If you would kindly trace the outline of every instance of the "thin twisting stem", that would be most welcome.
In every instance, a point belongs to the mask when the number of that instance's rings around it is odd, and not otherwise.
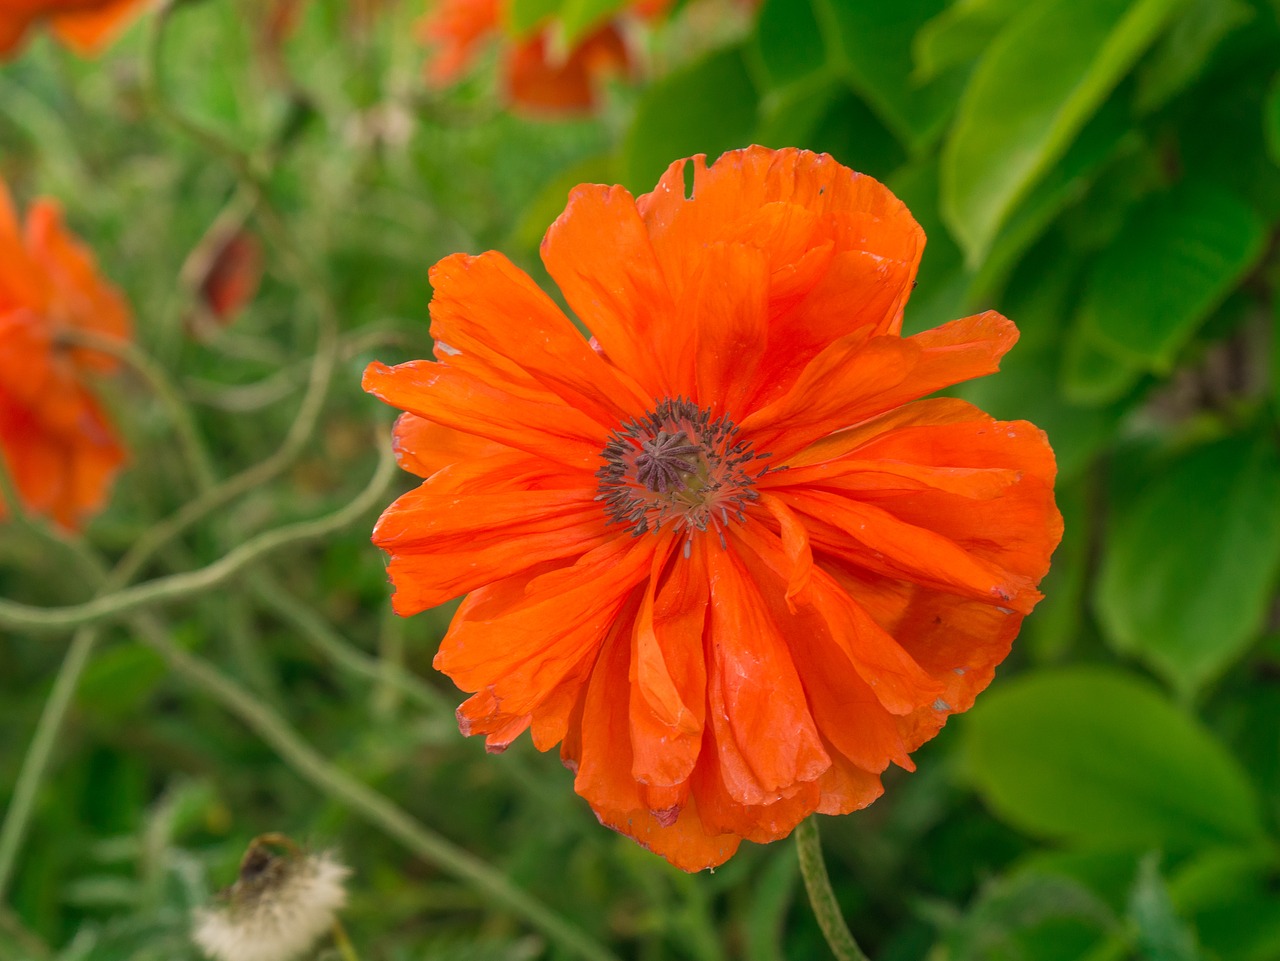
[[[3,823],[0,827],[0,903],[5,902],[14,866],[38,791],[57,741],[57,737],[81,676],[96,643],[98,632],[97,627],[86,627],[76,632],[42,709],[32,741],[23,759],[9,804],[5,810]]]
[[[331,797],[339,799],[422,858],[471,885],[498,905],[527,921],[573,955],[591,961],[619,961],[605,947],[517,887],[487,863],[427,828],[382,794],[334,766],[301,737],[278,714],[211,665],[174,644],[153,622],[138,624],[143,640],[166,660],[170,666],[235,715],[278,753],[295,771]]]
[[[795,836],[801,872],[813,911],[831,951],[838,961],[870,961],[855,941],[841,914],[823,858],[815,816],[810,816],[795,829]]]
[[[169,416],[197,488],[203,492],[216,484],[216,473],[191,412],[159,365],[133,344],[120,339],[85,330],[68,329],[58,335],[67,342],[113,356],[129,366],[144,379]]]
[[[306,541],[322,538],[348,525],[378,504],[396,470],[390,444],[382,444],[378,468],[366,488],[350,503],[330,515],[270,530],[248,541],[207,566],[196,570],[157,579],[100,597],[86,603],[56,608],[40,608],[0,599],[0,626],[16,630],[51,632],[116,619],[140,608],[193,596],[225,582],[270,553]]]
[[[343,670],[393,687],[410,698],[420,707],[438,717],[453,717],[454,709],[446,696],[424,683],[399,664],[378,660],[356,647],[310,607],[293,595],[274,577],[260,570],[248,584],[258,603],[287,622]]]

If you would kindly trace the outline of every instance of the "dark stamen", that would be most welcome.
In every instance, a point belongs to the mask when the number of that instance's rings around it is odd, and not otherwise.
[[[689,557],[693,533],[714,530],[723,548],[727,544],[722,526],[732,518],[745,523],[744,509],[759,496],[753,484],[766,470],[748,471],[747,464],[768,454],[755,452],[749,442],[737,439],[738,429],[726,414],[713,419],[710,411],[681,398],[663,400],[639,418],[622,424],[614,431],[601,454],[605,464],[595,472],[599,482],[596,499],[601,501],[609,521],[627,525],[634,536],[661,530],[669,521],[676,532],[685,531],[684,556]]]
[[[674,434],[661,430],[654,439],[641,443],[642,453],[635,458],[636,478],[652,491],[664,493],[671,489],[683,489],[684,485],[681,475],[693,474],[698,464],[691,456],[697,455],[701,449],[696,445],[688,444],[688,434],[682,430]]]

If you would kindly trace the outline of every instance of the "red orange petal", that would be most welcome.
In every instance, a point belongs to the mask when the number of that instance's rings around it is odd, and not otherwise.
[[[469,373],[434,362],[416,361],[391,367],[374,361],[365,371],[362,387],[387,403],[448,428],[523,451],[569,467],[595,470],[608,432],[585,414],[565,406],[551,394],[517,397]]]
[[[442,362],[484,378],[489,384],[518,386],[532,383],[609,427],[644,412],[648,400],[631,381],[606,364],[548,296],[504,256],[493,251],[476,257],[458,254],[443,259],[429,273],[435,292],[431,303],[432,329]]]
[[[701,746],[706,706],[706,666],[702,644],[709,600],[704,544],[696,545],[688,559],[677,558],[670,564],[670,537],[666,549],[655,554],[653,568],[634,627],[629,672],[630,683],[629,722],[633,758],[631,772],[637,782],[654,787],[670,787],[684,783],[693,771]]]
[[[549,228],[542,243],[542,260],[576,315],[589,328],[612,363],[632,375],[651,398],[676,395],[662,362],[672,330],[669,319],[675,316],[674,302],[631,194],[623,188],[585,185],[573,189],[564,213]]]

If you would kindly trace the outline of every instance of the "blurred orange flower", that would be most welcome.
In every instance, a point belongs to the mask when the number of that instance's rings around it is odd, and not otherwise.
[[[0,57],[14,53],[23,41],[28,30],[46,20],[53,33],[65,44],[77,53],[87,56],[95,54],[112,41],[125,26],[155,0],[0,0]]]
[[[128,308],[118,291],[99,276],[92,255],[65,230],[57,204],[45,199],[33,203],[22,230],[4,185],[0,181],[0,453],[27,510],[53,517],[59,524],[72,529],[102,506],[108,487],[124,456],[107,418],[87,386],[88,374],[114,371],[118,362],[104,352],[62,344],[60,334],[73,329],[121,339],[130,337],[131,323]]]
[[[883,185],[812,152],[755,148],[727,153],[711,166],[694,157],[692,195],[685,195],[686,160],[672,164],[653,192],[635,199],[622,187],[579,186],[543,241],[542,260],[573,312],[595,335],[589,343],[534,282],[499,253],[449,256],[433,269],[432,331],[438,360],[367,368],[364,388],[404,411],[394,437],[402,465],[427,480],[387,508],[373,538],[389,555],[395,610],[407,616],[467,592],[434,662],[471,696],[458,710],[460,726],[500,752],[528,727],[539,750],[556,745],[598,818],[688,871],[718,865],[745,839],[765,843],[785,836],[810,812],[847,813],[874,801],[889,762],[912,770],[911,753],[987,686],[1038,594],[1062,525],[1053,499],[1054,457],[1043,432],[1026,422],[999,422],[959,399],[921,399],[948,385],[992,373],[1018,336],[1013,323],[990,311],[905,338],[900,325],[925,238],[906,208]]]
[[[627,75],[632,71],[632,57],[616,23],[608,22],[586,36],[570,50],[557,52],[550,28],[544,28],[525,39],[507,44],[502,51],[502,80],[504,92],[515,105],[535,110],[570,111],[590,109],[597,104],[597,80],[611,73]],[[506,6],[503,0],[438,0],[419,22],[419,36],[433,51],[425,69],[428,80],[438,86],[453,82],[467,69],[483,45],[501,34]],[[652,16],[667,6],[665,0],[634,4],[639,15]]]

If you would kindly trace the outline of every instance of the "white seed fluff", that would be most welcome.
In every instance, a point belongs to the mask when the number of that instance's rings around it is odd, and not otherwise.
[[[336,913],[345,905],[347,895],[343,884],[351,870],[328,853],[285,858],[271,882],[239,893],[234,887],[228,904],[218,908],[197,910],[194,920],[193,939],[205,954],[216,961],[291,961],[312,946],[332,926]]]

